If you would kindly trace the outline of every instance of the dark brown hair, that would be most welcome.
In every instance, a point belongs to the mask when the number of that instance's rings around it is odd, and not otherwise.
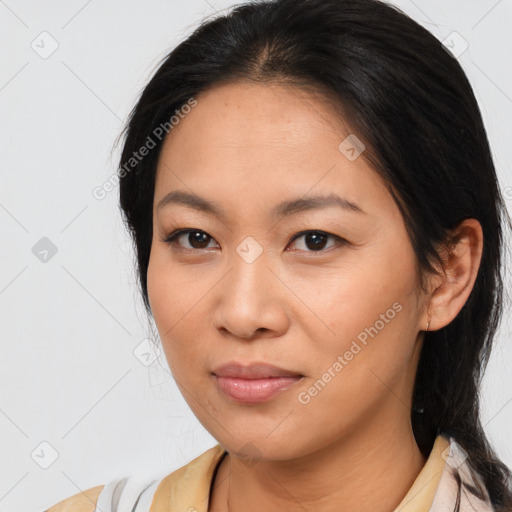
[[[376,0],[271,0],[251,2],[234,7],[229,13],[203,22],[190,36],[167,55],[143,91],[129,118],[119,171],[121,209],[135,245],[140,288],[147,311],[151,312],[147,294],[147,273],[152,237],[152,213],[156,167],[162,140],[127,172],[125,165],[154,132],[155,128],[165,123],[191,98],[219,83],[240,81],[285,83],[317,90],[341,106],[344,120],[367,148],[363,155],[386,182],[403,215],[422,275],[443,267],[436,248],[449,237],[449,230],[466,218],[478,219],[484,232],[483,254],[476,281],[466,304],[452,322],[440,330],[426,333],[415,382],[411,419],[416,440],[424,455],[428,456],[437,434],[452,436],[469,455],[470,466],[482,476],[496,511],[512,511],[511,473],[489,445],[480,420],[479,388],[503,310],[503,228],[511,225],[500,190],[481,114],[468,79],[456,58],[430,32],[395,7]]]

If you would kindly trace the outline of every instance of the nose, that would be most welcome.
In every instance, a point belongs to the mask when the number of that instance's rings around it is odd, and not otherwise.
[[[224,334],[228,333],[236,338],[248,340],[258,337],[274,337],[282,335],[289,328],[289,310],[286,305],[290,298],[286,287],[269,265],[268,260],[263,253],[254,261],[249,263],[236,254],[232,260],[232,266],[216,288],[218,295],[215,302],[216,308],[214,314],[215,327]]]

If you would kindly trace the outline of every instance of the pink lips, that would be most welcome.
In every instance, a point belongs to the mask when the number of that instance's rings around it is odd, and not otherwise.
[[[236,401],[246,403],[259,403],[267,400],[301,380],[304,376],[298,373],[280,368],[271,365],[255,363],[248,366],[244,366],[237,363],[232,363],[219,367],[212,372],[220,390],[227,395]]]

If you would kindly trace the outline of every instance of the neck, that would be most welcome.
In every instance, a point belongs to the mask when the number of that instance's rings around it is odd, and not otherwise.
[[[393,511],[404,497],[426,462],[415,441],[410,423],[408,428],[397,430],[385,430],[381,427],[364,431],[360,430],[321,450],[290,461],[261,460],[251,466],[229,454],[223,460],[217,474],[217,481],[208,512],[226,511],[231,512],[247,512],[264,510],[275,511],[283,509],[292,512],[303,512],[310,509],[319,512],[331,512],[343,510],[378,510],[384,512]]]

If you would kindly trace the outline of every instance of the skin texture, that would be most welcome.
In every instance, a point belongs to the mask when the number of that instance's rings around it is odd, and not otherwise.
[[[168,134],[158,162],[153,215],[153,237],[148,273],[148,296],[169,366],[186,401],[205,428],[229,453],[219,467],[208,511],[228,511],[238,511],[369,510],[392,511],[408,491],[425,462],[414,439],[410,418],[413,383],[427,322],[431,331],[447,325],[461,309],[473,286],[481,256],[482,234],[479,222],[470,218],[460,225],[460,242],[446,258],[448,274],[428,277],[429,293],[425,297],[420,290],[415,257],[400,211],[378,174],[360,157],[350,161],[338,147],[350,132],[326,99],[288,86],[236,83],[219,85],[197,96],[197,106]],[[302,380],[265,403],[238,404],[218,390],[211,372],[219,365],[231,362],[266,362],[305,375]],[[334,207],[305,211],[279,219],[269,213],[280,201],[334,192],[357,204],[365,213]],[[332,377],[306,404],[299,401],[299,393],[306,393],[343,356],[364,329],[377,325],[378,333],[367,337],[367,343]],[[177,203],[156,208],[165,195],[178,189],[213,201],[225,210],[225,219]],[[249,235],[256,240],[263,252],[250,264],[236,250]],[[169,244],[165,238],[178,228],[201,230],[210,236],[201,247],[185,233]],[[306,229],[330,233],[319,250],[303,235],[292,241],[293,236]],[[241,456],[249,450],[254,458],[249,462]]]

